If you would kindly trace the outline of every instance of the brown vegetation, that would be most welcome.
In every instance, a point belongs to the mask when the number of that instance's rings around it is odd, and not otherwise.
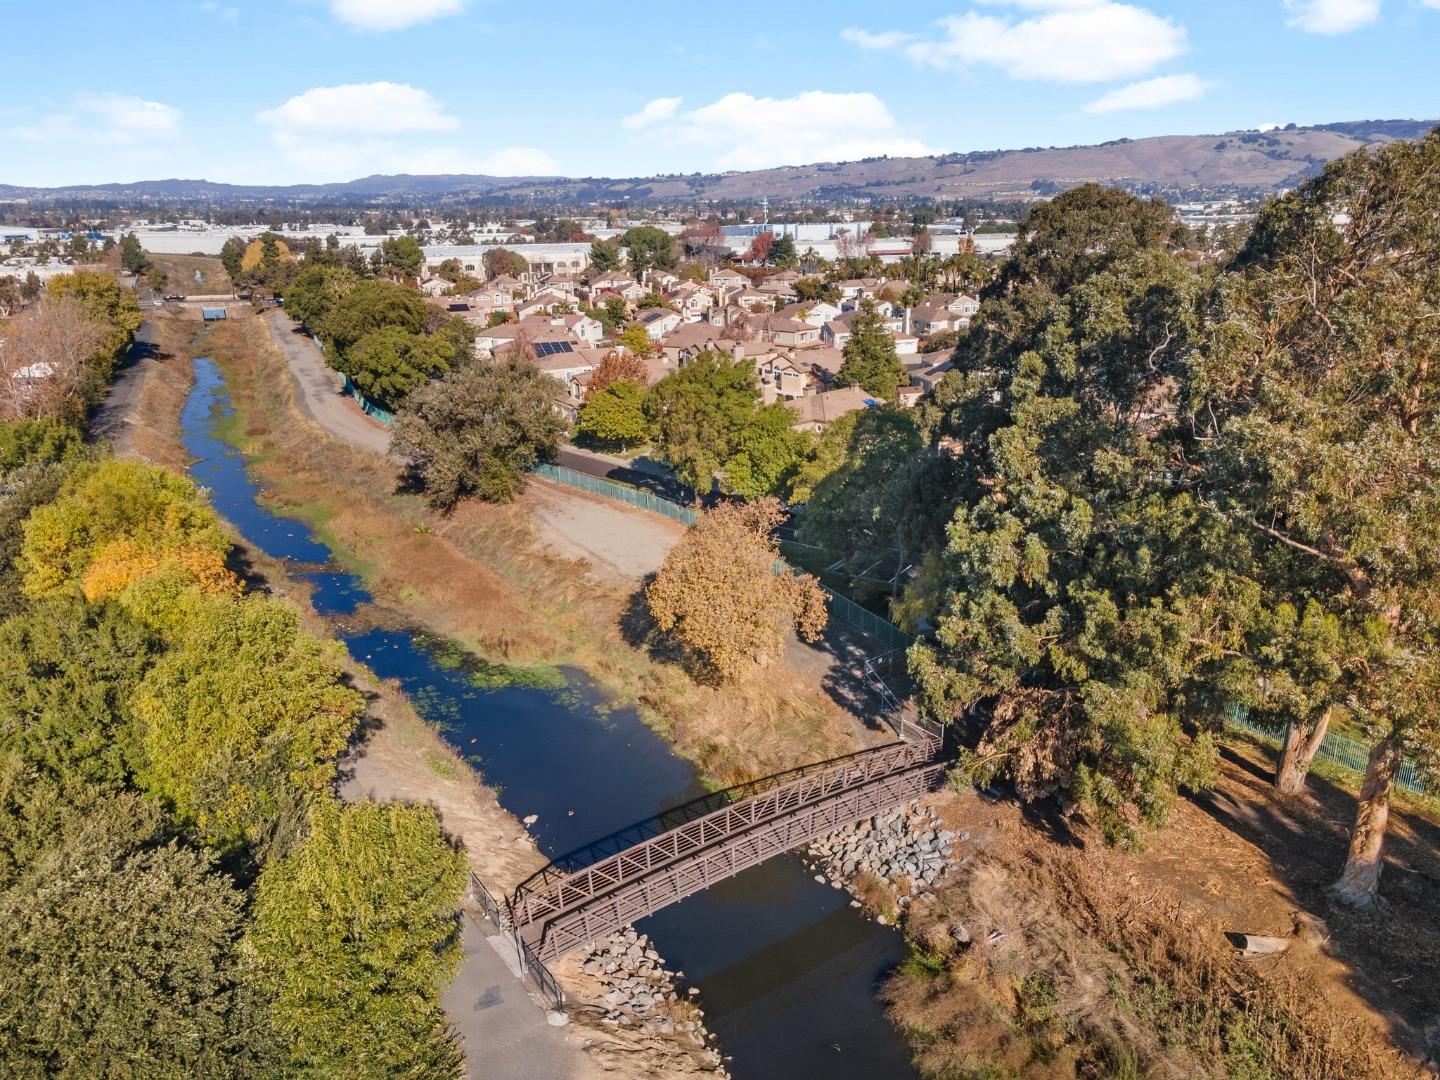
[[[298,410],[284,361],[261,319],[212,326],[205,347],[226,372],[238,414],[236,438],[249,455],[271,505],[311,522],[351,567],[363,574],[380,607],[427,628],[492,661],[524,665],[574,663],[610,690],[617,706],[640,705],[643,715],[716,782],[731,783],[855,749],[848,715],[811,681],[787,671],[772,671],[765,680],[722,691],[696,683],[675,666],[652,657],[634,637],[631,591],[588,580],[581,565],[541,550],[524,502],[503,506],[464,502],[447,518],[428,510],[419,496],[397,492],[398,465],[335,442]]]
[[[9,321],[0,332],[0,422],[37,417],[77,418],[85,407],[86,393],[95,378],[91,359],[104,345],[108,328],[90,313],[82,301],[68,295],[47,294],[39,303]]]
[[[806,641],[818,640],[827,618],[823,592],[814,576],[775,573],[779,552],[771,533],[784,517],[778,500],[767,498],[745,503],[726,503],[702,514],[687,535],[675,546],[646,590],[646,603],[661,632],[672,636],[687,667],[703,681],[727,684],[779,660],[792,627]]]

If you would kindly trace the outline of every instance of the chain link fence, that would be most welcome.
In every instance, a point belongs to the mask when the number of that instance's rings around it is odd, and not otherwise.
[[[666,516],[688,526],[694,524],[697,515],[693,509],[659,497],[649,492],[556,465],[541,463],[534,467],[533,472],[538,476],[587,493],[610,499]]]
[[[1367,766],[1370,748],[1362,742],[1330,731],[1326,736],[1315,757],[1330,761],[1346,769],[1363,775]],[[1264,724],[1253,720],[1237,705],[1227,719],[1229,726],[1248,733],[1277,746],[1283,745],[1285,731],[1283,727]],[[1434,794],[1422,779],[1414,762],[1405,760],[1396,774],[1395,785],[1415,794],[1426,795]]]

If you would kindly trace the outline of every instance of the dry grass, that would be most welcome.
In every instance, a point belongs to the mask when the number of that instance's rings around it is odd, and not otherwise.
[[[541,550],[523,501],[505,507],[469,502],[447,518],[431,512],[416,495],[397,492],[398,470],[392,462],[338,444],[298,410],[284,361],[263,320],[254,319],[216,325],[207,333],[207,351],[224,368],[241,421],[237,433],[274,508],[310,520],[349,565],[363,574],[377,601],[495,663],[530,665],[551,664],[580,666],[613,693],[616,705],[634,705],[713,781],[723,785],[856,749],[846,714],[817,686],[779,669],[723,690],[698,685],[674,665],[655,659],[627,626],[634,604],[631,592],[587,578],[582,563]]]
[[[160,254],[150,253],[150,260],[164,269],[169,276],[165,291],[199,295],[213,295],[228,294],[232,292],[231,280],[219,257],[176,254]],[[204,279],[202,283],[197,283],[194,276],[196,270],[200,271]]]
[[[1023,856],[982,855],[930,905],[913,909],[907,930],[922,946],[885,989],[892,1017],[908,1035],[923,1074],[935,1077],[1036,1076],[1243,1077],[1247,1080],[1408,1080],[1419,1075],[1378,1032],[1355,1018],[1325,1010],[1302,961],[1303,943],[1262,967],[1240,961],[1216,924],[1159,895],[1139,896],[1103,856],[1052,850]],[[965,925],[973,944],[962,950],[949,931],[957,923]]]

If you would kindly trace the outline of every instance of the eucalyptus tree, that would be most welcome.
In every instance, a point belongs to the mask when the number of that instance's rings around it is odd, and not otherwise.
[[[1440,134],[1439,130],[1417,142],[1402,142],[1340,158],[1294,192],[1268,206],[1216,292],[1213,329],[1193,372],[1193,413],[1204,440],[1208,499],[1252,538],[1294,611],[1276,654],[1254,674],[1290,692],[1291,753],[1308,749],[1333,708],[1340,706],[1373,740],[1346,863],[1334,892],[1341,900],[1364,905],[1376,898],[1391,788],[1407,752],[1434,766],[1440,740],[1440,394]]]

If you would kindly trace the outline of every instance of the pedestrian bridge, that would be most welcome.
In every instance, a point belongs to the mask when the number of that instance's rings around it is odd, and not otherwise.
[[[902,714],[888,719],[899,740],[841,758],[806,766],[707,796],[632,827],[550,864],[519,886],[499,916],[526,953],[543,963],[553,960],[768,859],[926,793],[938,783],[943,771],[941,726]]]

